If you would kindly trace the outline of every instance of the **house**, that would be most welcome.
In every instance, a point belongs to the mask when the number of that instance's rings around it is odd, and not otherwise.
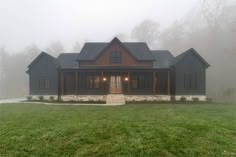
[[[111,103],[122,100],[123,101],[162,101],[179,100],[182,96],[189,100],[196,98],[203,101],[206,100],[206,70],[210,65],[192,48],[175,57],[167,50],[150,50],[145,42],[122,42],[116,37],[110,42],[91,42],[85,43],[80,53],[62,53],[56,58],[44,52],[37,56],[28,67],[29,81],[29,94],[35,97],[43,94],[45,97],[54,96],[63,101],[106,101]]]

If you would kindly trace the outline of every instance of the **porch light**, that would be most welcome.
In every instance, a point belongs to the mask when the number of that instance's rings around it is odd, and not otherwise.
[[[108,79],[105,77],[103,77],[103,81],[106,81]]]
[[[124,77],[126,78],[123,80],[128,81],[129,80],[128,77]]]

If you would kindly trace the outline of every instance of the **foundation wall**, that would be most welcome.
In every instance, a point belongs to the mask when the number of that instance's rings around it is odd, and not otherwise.
[[[175,96],[165,95],[124,95],[124,98],[126,102],[131,102],[138,101],[136,102],[147,101],[170,101],[174,99],[176,100],[174,101],[183,101],[183,99],[185,99],[184,101],[206,101],[207,99],[205,95],[179,95]],[[64,95],[62,96],[61,97],[61,101],[67,102],[71,101],[84,102],[96,102],[107,101],[107,95]],[[44,99],[41,100],[51,101],[52,100],[51,97],[53,97],[53,100],[58,100],[58,96],[56,95],[30,95],[31,99],[32,100],[40,101],[40,97]]]

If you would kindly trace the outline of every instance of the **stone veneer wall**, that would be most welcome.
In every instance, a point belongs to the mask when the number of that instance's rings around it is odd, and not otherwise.
[[[135,101],[139,102],[144,101],[171,101],[172,98],[175,98],[176,101],[180,101],[181,97],[183,97],[187,100],[185,101],[192,101],[195,99],[193,98],[198,98],[199,101],[206,101],[206,96],[202,95],[179,95],[175,96],[163,95],[124,95],[126,103],[127,102],[131,102]],[[61,95],[61,100],[65,102],[74,101],[83,102],[87,102],[91,101],[96,102],[106,101],[107,99],[107,95],[63,95],[62,97]],[[32,100],[40,100],[39,97],[42,96],[43,96],[43,100],[47,100],[50,101],[50,97],[53,96],[55,101],[56,99],[57,101],[58,97],[57,95],[30,95],[32,98]]]
[[[171,100],[171,96],[167,95],[126,95],[125,98],[126,101],[169,101]]]
[[[43,97],[43,101],[44,100],[50,101],[50,97],[54,97],[54,100],[57,100],[58,98],[58,96],[56,95],[31,95],[28,97],[31,97],[31,100],[40,100],[39,96],[40,98],[42,96]]]
[[[97,100],[97,102],[102,101],[106,101],[106,95],[63,95],[62,97],[61,95],[61,100],[66,102],[69,101],[74,101],[83,102],[92,101],[96,102]]]
[[[194,101],[195,97],[196,99],[197,97],[198,101],[206,101],[207,99],[205,95],[176,95],[175,98],[176,101],[180,101],[181,97],[187,98],[186,99],[186,101]]]

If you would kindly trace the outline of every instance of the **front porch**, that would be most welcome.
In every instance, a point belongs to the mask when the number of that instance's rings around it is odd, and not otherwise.
[[[104,95],[113,94],[136,95],[168,95],[166,96],[174,95],[174,91],[173,89],[174,85],[174,81],[171,81],[171,70],[167,69],[143,69],[139,70],[131,69],[98,69],[94,70],[88,69],[75,69],[73,70],[59,69],[58,74],[59,74],[58,85],[58,96],[60,97],[66,95],[77,95],[75,96],[84,95]]]

